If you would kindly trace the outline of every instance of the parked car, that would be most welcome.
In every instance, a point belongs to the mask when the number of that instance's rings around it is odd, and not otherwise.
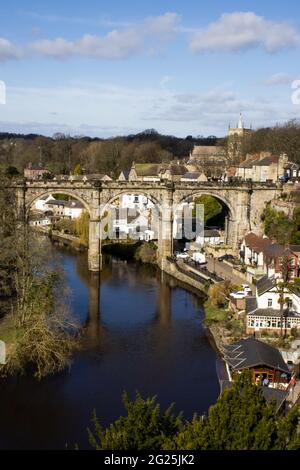
[[[247,295],[248,294],[244,291],[237,291],[239,292],[234,292],[229,295],[235,299],[242,299],[246,297]]]
[[[233,262],[235,258],[234,257],[233,255],[227,254],[225,255],[224,255],[218,258],[218,261],[222,261],[221,262],[225,260],[227,261],[231,261]]]
[[[181,253],[177,253],[176,256],[177,258],[188,259],[189,257],[188,253],[184,253],[185,252]]]
[[[251,293],[252,295],[252,290],[248,284],[242,284],[242,289],[243,287],[244,292]]]

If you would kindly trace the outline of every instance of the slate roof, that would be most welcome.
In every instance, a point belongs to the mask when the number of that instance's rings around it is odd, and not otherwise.
[[[272,258],[276,258],[282,256],[285,250],[285,247],[276,243],[272,243],[272,244],[267,245],[264,250],[265,255]]]
[[[280,371],[284,373],[289,373],[289,369],[285,363],[279,350],[250,336],[249,338],[242,340],[235,344],[224,346],[224,351],[225,355],[224,358],[233,370],[240,370],[247,369],[259,366],[266,366]]]
[[[62,200],[61,200],[52,199],[47,202],[47,205],[54,205],[61,206],[65,206],[67,202]]]
[[[182,177],[186,179],[192,179],[190,180],[196,179],[200,177],[202,173],[200,172],[189,172],[185,173]]]
[[[82,202],[77,200],[70,200],[72,201],[68,201],[64,204],[66,208],[84,208],[84,206]]]
[[[127,181],[128,180],[130,172],[130,170],[123,170],[120,175],[121,177],[122,173]]]
[[[252,296],[250,298],[250,296],[245,298],[246,309],[246,313],[249,314],[254,311],[257,310],[258,305],[257,304],[257,298]]]
[[[279,158],[280,157],[276,156],[272,155],[274,156],[270,156],[260,159],[262,160],[255,161],[255,166],[270,166],[270,165],[278,162]]]
[[[204,237],[220,237],[220,234],[218,230],[204,230]]]
[[[276,279],[273,277],[275,276],[269,277],[266,275],[257,281],[256,288],[257,286],[257,292],[259,296],[260,296],[266,292],[270,291],[270,290],[276,286]]]

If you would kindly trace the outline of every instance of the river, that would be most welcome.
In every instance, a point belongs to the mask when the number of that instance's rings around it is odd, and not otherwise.
[[[77,443],[80,449],[89,448],[87,431],[94,408],[103,425],[107,425],[123,413],[121,394],[126,390],[132,398],[137,389],[143,396],[156,395],[163,409],[174,401],[176,412],[183,411],[185,418],[190,419],[195,412],[200,413],[207,412],[209,406],[216,401],[219,391],[216,369],[216,353],[208,339],[203,326],[203,308],[201,299],[183,288],[156,269],[148,266],[106,257],[100,283],[98,275],[91,275],[87,269],[87,257],[85,253],[75,253],[63,248],[58,248],[66,276],[67,283],[70,289],[70,305],[73,312],[85,327],[82,349],[74,355],[71,369],[39,382],[33,378],[23,377],[0,381],[0,449],[74,449]]]

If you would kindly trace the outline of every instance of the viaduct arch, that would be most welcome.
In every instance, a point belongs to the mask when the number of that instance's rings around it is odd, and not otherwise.
[[[229,215],[228,226],[228,243],[232,245],[234,249],[238,248],[240,242],[249,230],[257,229],[261,223],[261,216],[266,204],[281,194],[283,190],[280,184],[271,185],[239,183],[239,185],[208,183],[188,183],[163,181],[154,183],[134,181],[101,181],[95,180],[79,181],[73,181],[65,177],[57,177],[51,182],[24,180],[13,184],[17,197],[18,210],[24,215],[25,222],[29,209],[36,199],[48,194],[65,194],[81,201],[90,214],[89,241],[89,269],[96,272],[101,270],[101,239],[99,224],[103,208],[108,206],[111,202],[124,194],[144,194],[158,206],[159,214],[159,225],[158,254],[160,267],[164,270],[164,260],[173,253],[173,207],[179,205],[187,199],[203,195],[210,195],[221,201],[227,206]]]

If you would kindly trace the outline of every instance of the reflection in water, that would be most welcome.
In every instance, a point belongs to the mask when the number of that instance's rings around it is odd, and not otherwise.
[[[88,273],[86,254],[74,254],[67,250],[60,250],[67,281],[72,291],[70,302],[72,310],[84,327],[83,349],[75,354],[71,370],[47,379],[39,383],[29,377],[0,381],[0,448],[63,448],[67,445],[72,449],[77,442],[82,449],[88,446],[86,429],[90,422],[92,412],[94,408],[105,426],[123,413],[121,394],[126,389],[132,398],[137,389],[145,396],[156,395],[163,408],[175,401],[177,412],[183,410],[185,417],[190,418],[194,412],[205,412],[216,399],[219,391],[215,365],[216,356],[207,339],[203,327],[203,312],[201,299],[183,289],[175,281],[154,268],[109,258],[104,259],[104,269],[100,276]]]

